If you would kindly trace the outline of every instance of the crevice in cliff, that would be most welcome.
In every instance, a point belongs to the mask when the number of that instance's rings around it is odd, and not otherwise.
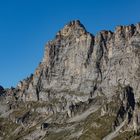
[[[94,49],[94,45],[95,41],[94,40],[94,36],[90,34],[92,39],[91,38],[90,46],[87,53],[87,59],[86,57],[85,67],[88,67],[86,66],[90,64],[92,54]]]
[[[133,113],[135,109],[135,99],[133,91],[133,88],[129,86],[128,86],[124,87],[124,88],[121,94],[120,93],[121,100],[121,104],[119,109],[117,113],[116,120],[114,123],[116,128],[116,126],[117,126],[124,121],[125,118],[127,118],[127,124],[128,124],[132,121]]]
[[[37,101],[41,100],[40,99],[40,94],[39,96],[41,89],[42,91],[42,79],[41,79],[43,74],[43,70],[42,70],[39,76],[38,81],[36,87],[36,91]]]

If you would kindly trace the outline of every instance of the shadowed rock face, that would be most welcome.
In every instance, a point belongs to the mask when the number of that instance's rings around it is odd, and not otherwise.
[[[4,89],[1,85],[0,88],[0,94],[3,93]]]
[[[33,127],[32,134],[25,137],[21,132],[20,137],[27,139],[44,138],[52,140],[55,139],[78,139],[83,140],[89,139],[93,140],[93,138],[99,140],[104,138],[115,139],[122,137],[126,138],[129,136],[124,134],[125,130],[133,132],[136,134],[128,137],[134,139],[139,135],[139,129],[138,125],[140,121],[139,113],[140,85],[139,87],[140,79],[140,24],[125,26],[117,26],[114,32],[104,30],[100,32],[95,36],[86,31],[85,27],[77,20],[69,23],[61,30],[56,34],[55,38],[47,43],[45,47],[44,57],[35,71],[36,72],[26,79],[20,82],[16,88],[7,90],[9,96],[5,97],[5,101],[12,111],[4,117],[10,116],[10,119],[13,123],[22,118],[27,121],[21,121],[19,128],[24,125],[29,129]],[[47,134],[41,133],[35,128],[49,123]],[[71,134],[67,134],[67,130],[71,132]]]

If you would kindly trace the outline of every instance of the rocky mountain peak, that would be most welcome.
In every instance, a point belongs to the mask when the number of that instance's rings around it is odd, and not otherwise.
[[[79,32],[77,33],[81,34],[86,32],[86,30],[83,24],[78,20],[74,20],[72,21],[71,21],[67,24],[64,26],[64,28],[57,33],[57,36],[64,36],[65,37],[71,34],[73,33],[71,32]]]
[[[59,31],[53,40],[49,41],[45,47],[45,51],[43,59],[33,74],[19,83],[17,87],[12,89],[6,90],[3,98],[0,97],[1,100],[0,105],[0,114],[6,121],[1,120],[0,126],[0,133],[3,139],[11,139],[5,134],[1,130],[12,132],[14,139],[22,138],[20,139],[43,139],[52,140],[57,139],[66,140],[72,140],[76,139],[81,140],[117,140],[122,138],[124,139],[137,140],[140,136],[140,93],[140,47],[140,24],[124,26],[117,26],[114,32],[105,30],[101,31],[95,36],[86,31],[85,27],[77,19],[67,24],[64,28]],[[11,127],[6,127],[5,129],[1,129],[7,122],[13,124],[12,126],[16,128],[14,132]]]
[[[45,48],[45,52],[43,62],[47,61],[45,62],[49,63],[47,62],[49,58],[49,53],[50,51],[53,52],[52,49],[54,50],[54,49],[58,51],[59,50],[65,50],[61,48],[67,48],[69,45],[69,47],[73,47],[76,46],[71,44],[79,44],[86,41],[87,40],[91,38],[92,41],[93,39],[93,35],[87,32],[85,28],[82,23],[78,20],[73,20],[75,21],[72,21],[65,25],[63,29],[62,29],[57,33],[55,38],[54,39],[54,40],[48,42]],[[84,47],[86,45],[81,45],[83,44],[79,45]]]

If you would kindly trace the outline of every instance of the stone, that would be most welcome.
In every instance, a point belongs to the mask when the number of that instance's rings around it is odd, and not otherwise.
[[[45,123],[41,124],[41,130],[44,130],[48,128],[49,126],[49,124],[48,123]]]
[[[0,87],[0,95],[3,94],[4,90],[4,89],[1,85]]]
[[[27,111],[24,105],[29,106],[28,111],[33,113],[33,115],[21,116],[19,118],[27,118],[25,125],[30,128],[34,124],[40,124],[42,129],[48,128],[46,130],[52,132],[46,138],[52,137],[57,133],[64,131],[65,134],[61,133],[63,139],[71,139],[72,136],[79,137],[84,137],[89,132],[92,138],[103,139],[109,138],[112,139],[118,136],[115,134],[123,135],[126,129],[129,131],[139,132],[139,114],[140,110],[139,106],[140,98],[140,34],[140,28],[139,23],[135,25],[121,26],[117,26],[114,32],[105,30],[100,32],[95,36],[88,32],[78,19],[69,23],[56,34],[55,38],[46,44],[43,58],[33,74],[20,82],[14,89],[10,89],[6,91],[10,96],[6,97],[6,102],[10,100],[10,103],[14,104],[16,107],[11,109],[15,111],[23,110]],[[91,127],[99,134],[90,133]],[[73,135],[67,134],[67,137],[64,137],[68,129]],[[77,133],[78,135],[74,134],[74,129],[79,129]],[[74,119],[74,125],[69,123]],[[49,123],[51,127],[47,127]],[[94,127],[96,123],[96,130]],[[93,116],[92,119],[89,117]],[[41,123],[46,122],[48,123]]]

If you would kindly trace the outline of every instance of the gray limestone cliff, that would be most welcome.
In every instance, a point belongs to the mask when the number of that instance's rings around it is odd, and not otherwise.
[[[69,23],[61,30],[56,34],[55,38],[47,43],[45,49],[44,57],[35,71],[35,73],[19,83],[16,88],[8,89],[5,90],[0,88],[0,92],[5,93],[0,96],[2,104],[0,108],[4,107],[4,112],[0,111],[1,115],[0,119],[9,121],[13,127],[11,131],[3,125],[0,126],[1,139],[23,139],[64,140],[112,140],[121,140],[125,139],[136,140],[140,139],[140,84],[140,24],[125,26],[117,26],[114,32],[104,30],[100,32],[95,36],[86,31],[85,27],[77,20]]]

